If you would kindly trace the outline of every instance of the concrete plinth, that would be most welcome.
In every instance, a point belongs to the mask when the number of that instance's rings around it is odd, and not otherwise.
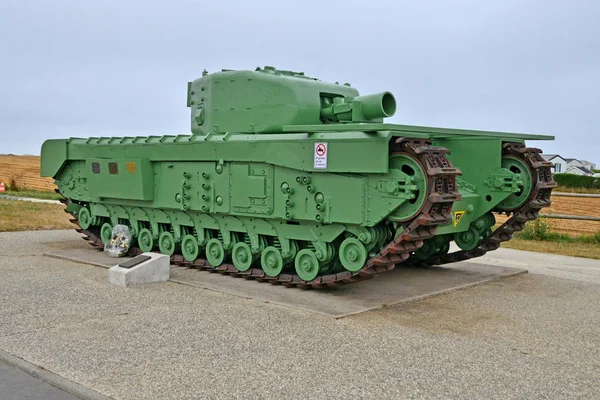
[[[484,264],[485,257],[474,259],[480,262],[460,262],[446,265],[442,267],[414,268],[398,266],[395,270],[381,274],[373,279],[350,285],[345,285],[330,289],[313,290],[290,289],[280,285],[273,285],[256,281],[241,279],[175,265],[171,266],[170,281],[185,285],[192,286],[288,307],[329,315],[337,318],[385,307],[404,302],[418,300],[494,280],[525,273],[524,269],[506,267],[502,265],[489,266]],[[49,256],[109,268],[114,264],[115,259],[107,254],[88,247],[79,248],[52,250],[45,253]]]
[[[166,255],[154,253],[143,253],[143,254],[114,266],[109,269],[108,279],[110,283],[126,287],[128,286],[168,281],[170,278],[170,258]]]

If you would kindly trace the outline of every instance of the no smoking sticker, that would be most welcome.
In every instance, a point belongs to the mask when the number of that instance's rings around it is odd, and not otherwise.
[[[327,169],[328,146],[326,142],[316,142],[314,149],[314,169]]]

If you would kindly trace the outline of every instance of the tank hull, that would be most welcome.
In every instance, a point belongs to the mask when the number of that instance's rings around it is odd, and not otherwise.
[[[541,158],[539,149],[525,147],[525,140],[553,139],[547,136],[385,124],[382,120],[396,112],[396,100],[390,92],[362,96],[350,85],[328,84],[300,73],[267,67],[253,71],[224,71],[205,75],[188,85],[188,105],[191,110],[191,135],[79,138],[46,141],[42,147],[41,175],[53,177],[80,232],[97,248],[110,241],[114,227],[124,224],[132,237],[131,252],[159,251],[172,257],[172,261],[292,286],[321,287],[356,282],[389,270],[402,263],[440,264],[476,257],[496,248],[550,204],[550,192],[555,186],[549,164]],[[494,230],[496,212],[512,214],[507,222]],[[456,253],[448,253],[452,240],[462,249]]]

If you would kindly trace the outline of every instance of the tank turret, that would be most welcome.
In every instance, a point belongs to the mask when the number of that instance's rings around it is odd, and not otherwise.
[[[324,82],[307,76],[300,72],[277,70],[271,66],[250,71],[239,71],[225,70],[209,74],[204,72],[202,77],[188,84],[188,99],[187,104],[191,109],[191,129],[194,134],[200,135],[226,133],[276,133],[284,131],[284,127],[300,125],[318,125],[348,122],[382,122],[382,119],[393,115],[396,109],[396,103],[393,95],[389,92],[360,96],[357,90],[348,84],[343,85]]]

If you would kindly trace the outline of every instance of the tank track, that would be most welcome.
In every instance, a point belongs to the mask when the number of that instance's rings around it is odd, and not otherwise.
[[[182,266],[207,270],[208,271],[290,287],[296,287],[304,289],[333,287],[344,284],[349,284],[369,279],[380,273],[389,271],[409,258],[410,254],[423,245],[423,241],[436,235],[437,227],[450,222],[453,202],[461,198],[456,185],[456,175],[460,175],[460,170],[452,166],[446,156],[448,149],[432,146],[430,141],[423,139],[415,139],[395,138],[390,145],[390,153],[403,152],[413,156],[420,161],[427,175],[427,194],[425,202],[418,214],[403,225],[403,230],[376,254],[367,260],[363,268],[356,272],[345,271],[319,276],[311,281],[305,281],[295,274],[283,273],[276,277],[268,277],[261,268],[252,268],[243,272],[235,268],[233,264],[224,263],[217,267],[211,266],[204,258],[199,258],[192,262],[186,261],[181,254],[171,255],[171,263]],[[78,226],[77,232],[81,233],[84,239],[97,249],[102,250],[104,246],[100,238],[99,229],[95,228],[84,230],[80,228],[75,214],[71,213],[73,217],[70,221]],[[136,255],[142,253],[138,247],[131,247],[129,254]],[[63,203],[67,205],[69,200],[63,198]]]
[[[533,189],[527,202],[517,209],[505,212],[509,219],[481,242],[475,249],[468,251],[462,250],[452,253],[434,256],[424,261],[412,255],[407,264],[413,266],[433,266],[463,261],[482,256],[488,252],[498,249],[502,243],[511,239],[513,234],[524,229],[527,222],[538,218],[540,210],[551,205],[551,192],[558,184],[552,179],[551,167],[554,165],[541,157],[542,150],[535,148],[529,148],[519,143],[505,143],[503,147],[503,155],[510,155],[518,157],[529,166],[534,182]]]

